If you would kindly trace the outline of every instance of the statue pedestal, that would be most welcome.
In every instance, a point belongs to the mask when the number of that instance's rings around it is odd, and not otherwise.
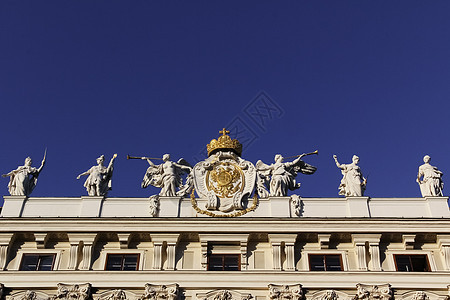
[[[180,206],[180,202],[182,198],[183,197],[168,197],[160,196],[159,199],[159,206],[160,204],[159,210],[158,217],[179,217],[180,215],[179,210]]]
[[[368,204],[369,197],[358,197],[354,196],[356,197],[346,197],[348,213],[349,218],[350,217],[370,217],[370,214]]]
[[[100,217],[101,213],[102,205],[104,198],[103,196],[83,196],[81,197],[82,201],[80,213],[80,217]]]
[[[27,197],[25,196],[4,196],[4,202],[1,214],[2,217],[21,217]]]
[[[440,217],[450,217],[449,207],[448,202],[449,197],[425,197],[426,202],[427,202],[430,213],[430,216],[439,218]]]
[[[290,213],[291,209],[290,207],[291,205],[290,197],[288,196],[286,197],[270,197],[270,205],[271,217],[288,217]]]

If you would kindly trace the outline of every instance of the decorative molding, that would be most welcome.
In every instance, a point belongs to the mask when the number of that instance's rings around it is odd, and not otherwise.
[[[283,300],[287,299],[292,300],[297,300],[304,299],[304,295],[303,291],[302,286],[301,284],[291,285],[281,285],[269,284],[269,298],[273,300]]]
[[[159,195],[153,195],[149,197],[149,201],[150,203],[149,208],[149,212],[152,217],[157,217],[159,211],[160,205]]]
[[[339,298],[335,290],[327,290],[321,298],[321,300],[337,300]]]
[[[224,290],[214,290],[216,291],[212,291],[205,293],[201,293],[197,294],[197,299],[200,300],[249,300],[254,298],[251,294],[241,293],[236,291]]]
[[[42,292],[38,292],[30,290],[26,290],[28,291],[24,291],[13,294],[10,299],[13,300],[48,300],[52,298],[48,295]]]
[[[291,208],[294,214],[299,217],[301,216],[302,204],[300,196],[294,194],[290,196],[291,206]]]
[[[72,284],[74,285],[68,284],[58,283],[57,286],[57,294],[53,297],[52,298],[53,300],[57,299],[76,300],[84,300],[88,299],[91,295],[91,285],[90,283],[78,284]]]
[[[412,298],[412,300],[429,300],[429,298],[427,294],[423,291],[417,291]]]
[[[370,285],[358,283],[356,286],[357,288],[357,293],[353,298],[353,300],[363,299],[366,300],[392,300],[393,298],[393,292],[390,284],[376,285]]]
[[[344,292],[331,289],[329,290],[324,290],[316,292],[311,296],[311,300],[346,300],[351,299],[348,294],[344,293]]]
[[[134,293],[130,293],[132,297],[127,297],[127,293],[129,293],[131,292],[127,292],[122,289],[115,289],[113,290],[108,291],[101,293],[97,298],[96,296],[96,300],[120,300],[133,299],[133,300],[137,298],[135,294]]]
[[[174,300],[178,298],[179,289],[179,285],[175,283],[176,284],[164,285],[154,285],[146,282],[145,286],[145,290],[144,295],[143,295],[137,299],[140,300]]]

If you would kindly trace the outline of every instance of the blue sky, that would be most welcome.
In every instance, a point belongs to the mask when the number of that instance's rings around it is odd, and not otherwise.
[[[420,197],[420,192],[415,177],[423,156],[429,153],[433,165],[450,175],[450,119],[450,1],[137,1],[6,1],[0,1],[0,77],[1,129],[0,172],[4,174],[22,164],[25,157],[32,156],[35,166],[39,165],[44,149],[48,148],[47,162],[32,196],[86,196],[83,181],[75,179],[78,174],[90,168],[100,154],[105,154],[108,160],[118,152],[110,197],[147,197],[158,192],[157,188],[141,189],[140,183],[147,167],[146,161],[126,160],[126,154],[159,157],[169,152],[175,160],[182,157],[193,164],[207,144],[226,125],[240,130],[244,146],[243,157],[255,163],[259,158],[269,164],[277,152],[286,156],[319,150],[319,155],[304,159],[319,168],[313,176],[298,175],[302,187],[296,192],[305,197],[337,197],[341,175],[331,156],[336,153],[341,163],[350,163],[353,154],[359,155],[363,174],[369,175],[366,195],[373,197]],[[0,181],[1,195],[7,195],[8,178]]]

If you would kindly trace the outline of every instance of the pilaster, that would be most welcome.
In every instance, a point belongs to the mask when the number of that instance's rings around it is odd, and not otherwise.
[[[285,244],[286,256],[286,264],[285,269],[291,271],[295,270],[294,247],[297,236],[296,234],[269,234],[269,240],[272,246],[273,260],[273,269],[278,270],[283,270],[282,260],[281,262],[282,256],[282,245]]]
[[[93,247],[96,241],[97,237],[97,233],[68,233],[69,242],[71,246],[70,245],[69,262],[69,270],[76,270],[79,263],[79,270],[88,270],[91,268]],[[81,248],[82,253],[81,262],[78,261],[78,254]]]
[[[444,266],[446,269],[446,271],[450,271],[450,235],[437,235],[437,239],[438,245],[440,249],[443,256],[444,262]],[[450,291],[450,285],[449,287],[449,293]]]
[[[0,271],[5,269],[6,267],[8,254],[9,248],[13,239],[14,233],[1,233],[0,236]]]
[[[163,268],[163,260],[164,252],[163,254],[164,245],[167,245],[166,249],[167,259],[166,270],[175,270],[175,262],[176,246],[178,242],[180,234],[151,234],[151,238],[154,245],[154,250],[153,269],[162,270]]]

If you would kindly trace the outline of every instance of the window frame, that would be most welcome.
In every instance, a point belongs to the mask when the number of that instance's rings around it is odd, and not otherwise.
[[[310,253],[306,256],[308,256],[308,261],[309,271],[316,272],[340,272],[344,271],[344,267],[342,255],[339,253]],[[325,264],[325,270],[321,271],[317,270],[312,270],[311,267],[311,257],[313,256],[320,256],[324,257],[329,256],[339,256],[339,259],[341,270],[326,270],[326,262]],[[326,257],[325,260],[326,261]]]
[[[393,254],[393,258],[396,272],[418,272],[422,273],[427,272],[431,272],[431,265],[429,261],[428,255],[423,253],[421,254],[416,254],[405,253],[401,254]],[[402,271],[398,270],[397,261],[396,257],[398,256],[409,257],[410,263],[411,261],[411,256],[422,256],[425,258],[427,270],[423,271]]]
[[[21,261],[19,265],[19,271],[53,271],[54,269],[55,262],[56,258],[56,253],[26,253],[22,255]],[[24,258],[27,256],[37,256],[38,258],[38,262],[36,265],[37,269],[38,268],[41,266],[40,261],[41,263],[41,259],[40,258],[44,256],[51,256],[53,257],[51,266],[50,270],[38,270],[40,269],[32,270],[22,270],[22,268],[24,264]]]
[[[241,271],[241,256],[240,254],[232,253],[212,253],[208,255],[207,266],[207,271],[212,271],[212,272],[216,271],[221,272],[228,272],[226,271],[234,272]],[[224,268],[224,260],[225,256],[230,256],[237,257],[238,261],[238,270],[211,270],[209,269],[210,263],[210,258],[213,256],[217,256],[217,257],[221,256],[223,259],[223,265],[222,265]]]
[[[146,250],[128,249],[109,249],[101,251],[100,255],[99,260],[97,260],[98,263],[94,262],[92,266],[96,265],[96,270],[101,270],[106,271],[107,257],[110,254],[121,254],[125,255],[132,254],[138,254],[138,266],[136,271],[140,271],[144,269],[145,262]],[[129,272],[127,271],[112,271],[115,272]]]
[[[54,258],[52,267],[52,271],[59,270],[62,250],[46,249],[20,249],[17,251],[17,255],[15,259],[13,259],[7,264],[7,270],[15,271],[19,271],[23,272],[20,270],[22,263],[24,254],[25,255],[54,255]],[[26,272],[49,272],[47,271],[23,271]],[[10,267],[8,267],[9,264]]]
[[[349,271],[348,262],[348,251],[344,250],[328,249],[323,249],[319,250],[305,250],[301,252],[301,256],[298,265],[300,265],[299,271],[310,271],[310,268],[311,270],[309,259],[309,255],[340,255],[341,261],[342,270],[340,271],[311,271],[312,272],[338,272]]]
[[[105,262],[103,270],[106,271],[127,271],[125,272],[132,271],[138,271],[140,266],[140,256],[142,256],[138,253],[107,253],[106,255]],[[107,270],[106,268],[108,264],[108,256],[114,256],[112,255],[117,256],[121,255],[122,257],[122,268],[123,266],[123,258],[127,255],[137,255],[137,264],[135,270]]]
[[[397,271],[396,263],[394,255],[426,255],[427,260],[430,271],[428,272],[433,272],[437,271],[436,265],[432,251],[422,250],[386,250],[385,254],[386,256],[387,265],[388,269],[386,267],[385,271],[389,271],[407,273],[403,271]],[[420,273],[426,273],[424,272],[417,272]]]

